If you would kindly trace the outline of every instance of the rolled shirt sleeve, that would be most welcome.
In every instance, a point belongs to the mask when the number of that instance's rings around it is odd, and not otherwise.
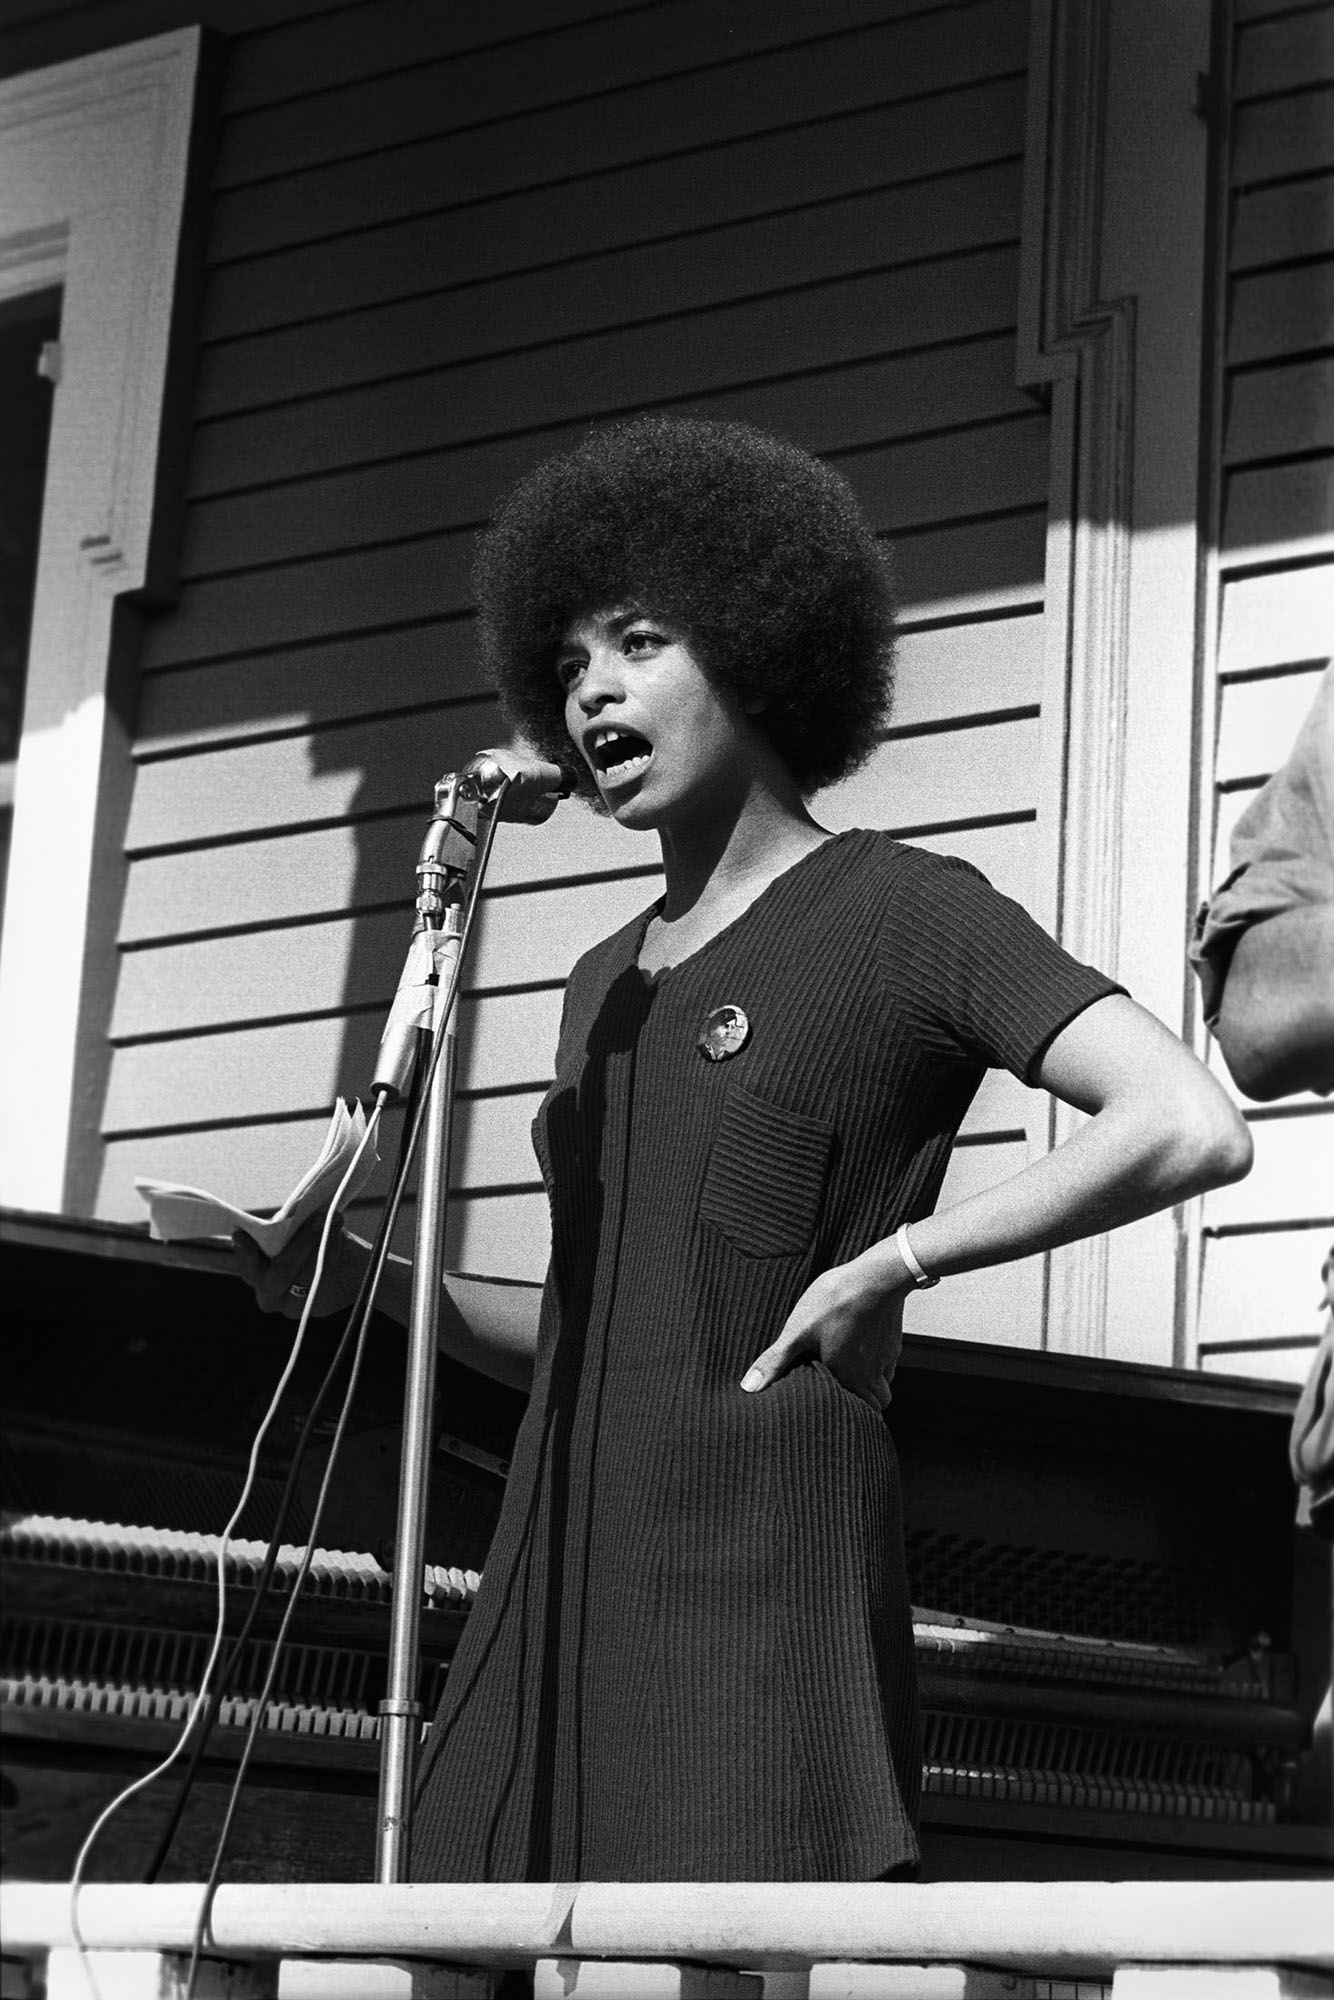
[[[1204,1016],[1210,1027],[1216,1023],[1232,954],[1242,931],[1301,905],[1334,903],[1334,666],[1326,666],[1314,703],[1284,765],[1268,780],[1239,819],[1231,840],[1231,871],[1199,913],[1188,954],[1201,983]]]

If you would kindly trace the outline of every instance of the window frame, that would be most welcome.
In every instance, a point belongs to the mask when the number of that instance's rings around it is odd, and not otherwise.
[[[0,1161],[0,1204],[28,1210],[80,1213],[79,1185],[96,1142],[94,1092],[83,1088],[96,1033],[96,997],[112,970],[98,949],[121,866],[113,825],[128,766],[127,723],[113,689],[113,624],[118,603],[147,586],[190,161],[204,30],[191,27],[0,81],[0,175],[6,190],[0,233],[0,298],[51,285],[62,286],[61,377],[55,392],[14,802],[13,831],[0,962],[0,1123],[11,1138]]]

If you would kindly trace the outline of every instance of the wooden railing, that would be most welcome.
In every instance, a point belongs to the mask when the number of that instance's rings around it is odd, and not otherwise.
[[[201,2000],[487,2000],[502,1968],[531,1968],[538,1999],[683,2000],[1070,2000],[1334,2000],[1334,1886],[1327,1881],[1240,1882],[1004,1882],[932,1884],[224,1885],[213,1900],[195,1991]],[[0,1932],[6,2000],[175,2000],[182,1995],[203,1892],[195,1885],[90,1885],[80,1892],[75,1938],[67,1885],[10,1883],[0,1888]]]

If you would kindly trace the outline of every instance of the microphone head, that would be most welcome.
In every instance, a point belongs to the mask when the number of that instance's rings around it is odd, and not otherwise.
[[[570,796],[576,784],[572,773],[561,765],[508,749],[490,749],[479,752],[469,761],[462,776],[483,802],[499,800],[497,818],[510,823],[540,824],[549,818],[562,798]]]

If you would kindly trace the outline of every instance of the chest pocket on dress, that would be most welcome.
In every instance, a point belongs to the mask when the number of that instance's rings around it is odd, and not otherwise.
[[[817,1222],[836,1128],[788,1110],[734,1086],[729,1090],[708,1158],[700,1201],[700,1214],[740,1250],[756,1256],[795,1254],[809,1247]]]

